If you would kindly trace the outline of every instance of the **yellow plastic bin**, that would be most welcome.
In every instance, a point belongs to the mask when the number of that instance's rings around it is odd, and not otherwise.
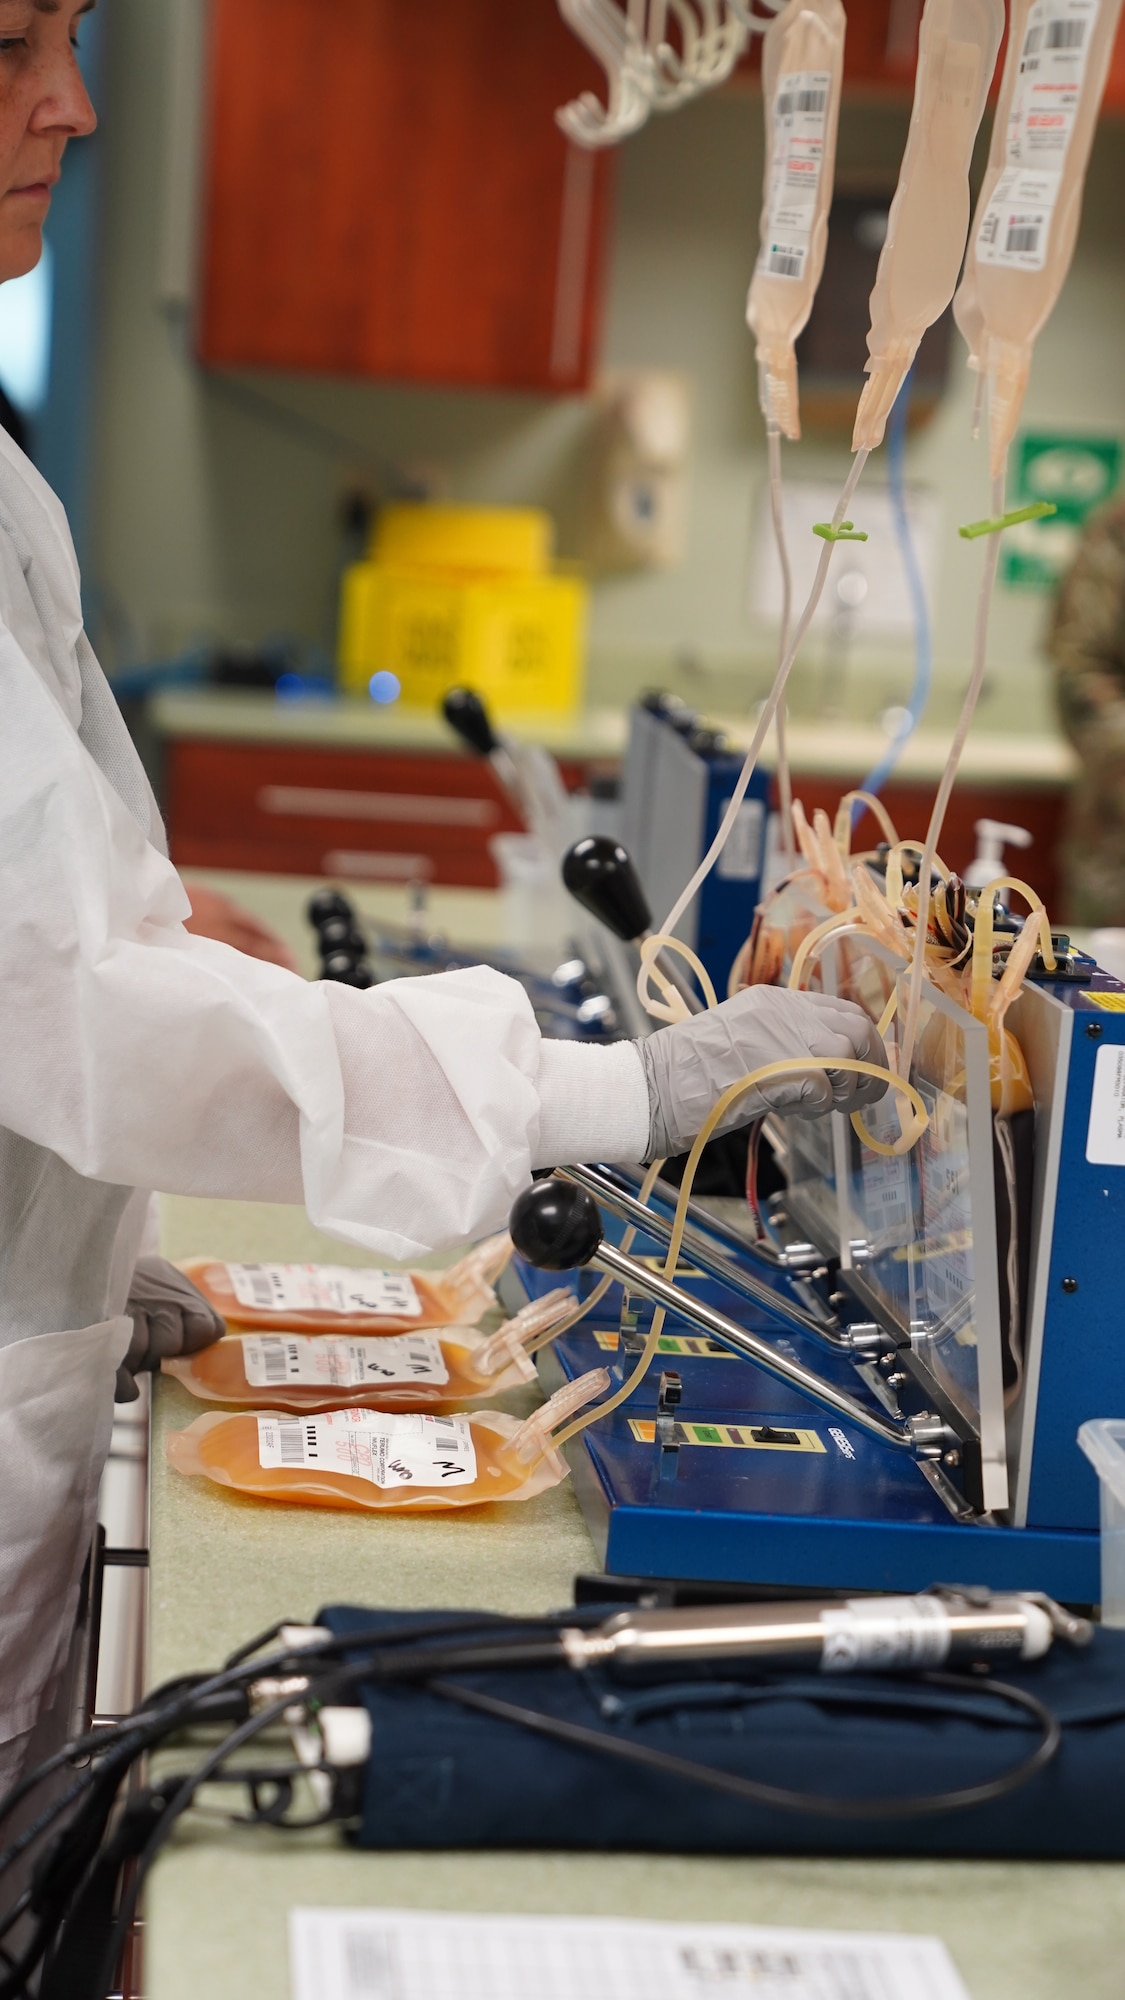
[[[500,720],[532,712],[568,713],[582,699],[588,592],[579,575],[549,571],[550,521],[533,510],[386,509],[375,534],[372,559],[352,566],[344,578],[339,656],[341,686],[362,693],[377,672],[393,673],[406,703],[432,709],[452,684],[466,682],[478,690]]]

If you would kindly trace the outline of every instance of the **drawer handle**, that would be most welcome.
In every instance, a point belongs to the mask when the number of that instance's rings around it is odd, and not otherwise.
[[[329,877],[413,884],[432,880],[435,872],[434,862],[429,856],[393,853],[334,851],[322,857],[321,872]]]
[[[488,828],[495,825],[500,815],[496,803],[487,799],[374,792],[320,787],[269,785],[259,789],[255,799],[260,810],[270,815],[383,821],[416,824]]]

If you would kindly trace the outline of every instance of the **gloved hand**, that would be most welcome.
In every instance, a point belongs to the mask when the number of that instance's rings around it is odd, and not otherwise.
[[[115,1401],[122,1404],[136,1400],[139,1393],[134,1376],[143,1371],[155,1371],[163,1359],[196,1352],[216,1342],[226,1331],[225,1321],[195,1286],[175,1265],[158,1256],[143,1256],[136,1264],[125,1311],[133,1320],[133,1335],[126,1358],[116,1374]]]
[[[754,985],[712,1010],[669,1026],[636,1043],[648,1084],[651,1119],[647,1160],[681,1155],[695,1139],[706,1117],[726,1088],[765,1063],[805,1056],[851,1058],[886,1065],[887,1057],[881,1038],[865,1011],[854,1003],[822,995]],[[836,1109],[854,1108],[884,1095],[886,1083],[850,1072],[811,1071],[806,1075],[769,1080],[740,1099],[718,1124],[720,1134],[772,1110],[812,1118]]]

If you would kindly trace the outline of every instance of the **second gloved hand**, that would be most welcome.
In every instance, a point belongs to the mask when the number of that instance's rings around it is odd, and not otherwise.
[[[192,1353],[215,1343],[226,1331],[225,1321],[190,1280],[171,1263],[158,1256],[144,1256],[136,1264],[125,1311],[133,1321],[133,1336],[125,1360],[117,1374],[115,1400],[120,1404],[136,1400],[138,1393],[135,1376],[144,1371],[156,1371],[164,1359]]]
[[[650,1108],[649,1160],[679,1155],[689,1147],[724,1090],[750,1072],[774,1061],[813,1057],[862,1060],[885,1066],[887,1059],[882,1040],[867,1014],[857,1004],[823,995],[755,985],[712,1010],[666,1027],[636,1044],[647,1078]],[[734,1104],[716,1129],[722,1134],[771,1110],[813,1118],[835,1109],[851,1109],[883,1096],[886,1084],[848,1071],[810,1071],[806,1074],[767,1080]]]

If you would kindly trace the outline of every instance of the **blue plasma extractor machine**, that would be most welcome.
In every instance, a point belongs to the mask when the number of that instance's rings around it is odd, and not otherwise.
[[[661,1277],[676,1191],[658,1183],[648,1209],[637,1209],[638,1173],[609,1167],[573,1169],[535,1186],[513,1213],[512,1299],[556,1284],[567,1265],[582,1296],[605,1274],[617,1280],[595,1310],[540,1357],[545,1389],[607,1364],[617,1387],[633,1367],[657,1301],[669,1306],[656,1363],[630,1399],[567,1446],[579,1499],[604,1566],[615,1574],[906,1592],[942,1581],[1043,1589],[1070,1603],[1095,1603],[1099,1594],[1097,1478],[1075,1443],[1081,1421],[1125,1410],[1125,1320],[1118,1273],[1125,1236],[1125,987],[1072,953],[1058,978],[1029,978],[1008,1016],[1029,1069],[1035,1105],[1014,1134],[991,1111],[987,1028],[928,985],[912,1077],[930,1112],[930,1126],[911,1154],[890,1157],[866,1146],[843,1113],[813,1124],[772,1117],[764,1124],[786,1184],[757,1214],[745,1201],[694,1202],[672,1291]],[[899,1129],[890,1096],[868,1114],[871,1138]],[[893,982],[904,970],[877,945]]]

